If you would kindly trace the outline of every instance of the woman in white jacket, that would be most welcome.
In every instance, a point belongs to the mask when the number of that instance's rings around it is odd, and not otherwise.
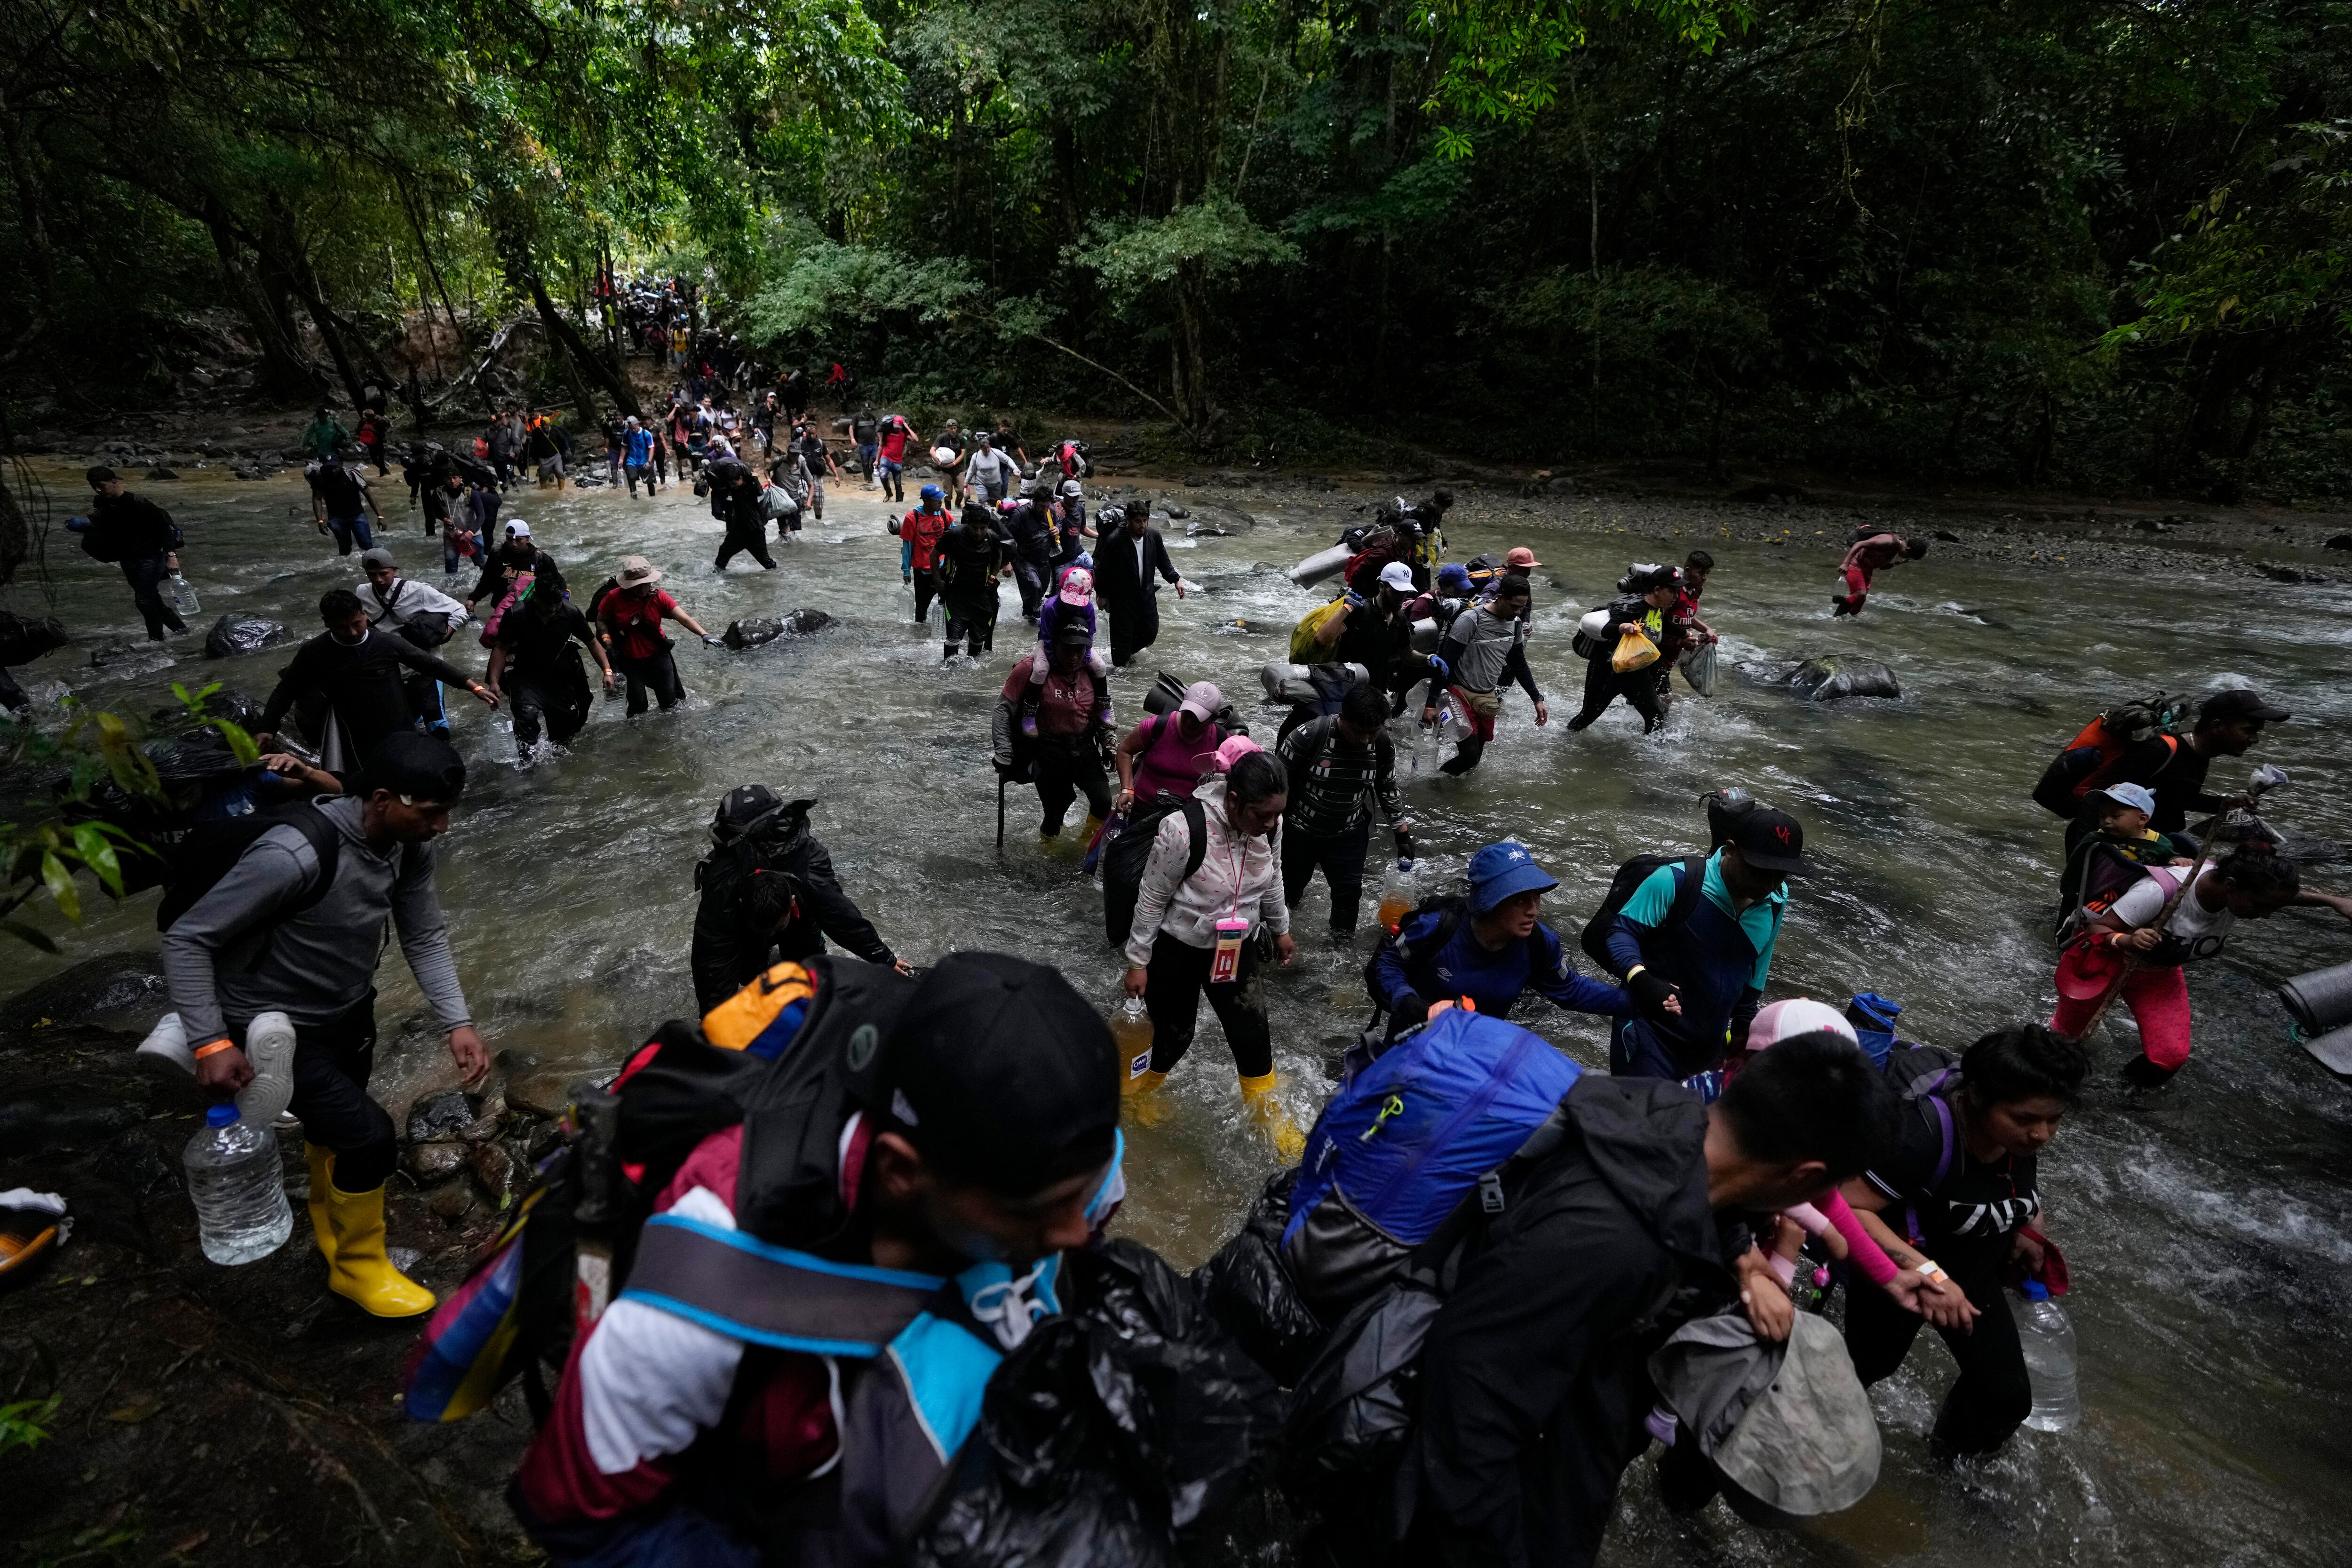
[[[1265,1126],[1283,1159],[1295,1160],[1305,1140],[1276,1101],[1270,1034],[1259,968],[1268,936],[1276,960],[1287,965],[1296,952],[1282,887],[1278,836],[1286,799],[1287,776],[1280,759],[1243,736],[1220,747],[1216,772],[1195,791],[1207,839],[1196,871],[1184,875],[1192,847],[1189,813],[1172,810],[1160,821],[1143,874],[1126,949],[1126,993],[1144,999],[1154,1030],[1149,1071],[1131,1071],[1126,1086],[1130,1095],[1152,1095],[1193,1042],[1200,999],[1205,992],[1233,1053],[1245,1109]],[[1138,1101],[1139,1121],[1154,1121],[1157,1113]]]

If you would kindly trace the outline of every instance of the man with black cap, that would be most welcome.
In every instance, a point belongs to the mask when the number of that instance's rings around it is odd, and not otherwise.
[[[357,595],[347,589],[332,589],[320,597],[320,611],[325,632],[304,642],[284,671],[263,711],[259,739],[273,738],[298,699],[322,698],[332,717],[319,742],[331,770],[340,772],[371,756],[385,736],[414,728],[415,717],[404,681],[406,670],[467,689],[488,706],[497,707],[498,699],[487,686],[404,637],[372,627],[367,608]],[[341,743],[333,738],[340,723]]]
[[[1611,1071],[1616,1074],[1686,1081],[1717,1072],[1728,1051],[1740,1048],[1765,987],[1788,900],[1785,879],[1816,870],[1804,856],[1802,826],[1787,813],[1759,806],[1737,821],[1727,842],[1704,860],[1696,890],[1689,889],[1689,863],[1678,859],[1660,866],[1636,888],[1616,914],[1606,945],[1635,1010],[1612,1020]],[[1693,1086],[1710,1097],[1719,1083],[1709,1079]],[[1669,998],[1679,999],[1679,1013],[1666,1009]]]
[[[693,929],[690,962],[698,1011],[708,1012],[769,968],[778,959],[797,962],[824,952],[826,936],[862,960],[910,973],[839,884],[825,847],[810,833],[807,817],[814,798],[782,801],[764,784],[749,784],[730,790],[720,803],[710,826],[714,847],[696,867],[695,879],[700,896]]]
[[[957,952],[913,984],[846,960],[823,959],[812,973],[782,964],[704,1018],[709,1044],[772,1054],[811,1076],[788,1103],[704,1138],[657,1196],[624,1295],[604,1310],[574,1354],[509,1497],[526,1530],[555,1563],[624,1568],[800,1563],[879,1568],[974,1428],[987,1379],[1042,1317],[1060,1310],[1055,1287],[1063,1251],[1087,1246],[1124,1196],[1118,1145],[1118,1052],[1101,1016],[1054,969],[1004,954]],[[824,1176],[781,1203],[756,1151],[807,1151]],[[771,1046],[775,1022],[811,996],[806,1023]]]
[[[2289,711],[2268,702],[2253,689],[2236,688],[2218,691],[2203,701],[2193,731],[2185,737],[2160,730],[2128,749],[2100,782],[2104,784],[2128,783],[2145,786],[2155,797],[2156,808],[2147,826],[2158,833],[2176,834],[2185,827],[2189,812],[2215,813],[2252,804],[2244,795],[2220,795],[2205,789],[2209,769],[2214,758],[2243,756],[2261,739],[2263,724],[2288,721]],[[2097,830],[2096,809],[2087,809],[2067,833],[2069,854],[2084,837]]]
[[[83,536],[83,550],[94,559],[119,563],[147,627],[150,641],[163,641],[166,632],[185,633],[189,628],[162,595],[161,586],[166,576],[179,570],[176,550],[181,536],[168,513],[153,503],[126,490],[110,467],[90,467],[86,477],[94,492],[89,527]]]
[[[383,1198],[397,1153],[392,1117],[366,1093],[376,1042],[374,973],[387,917],[462,1077],[470,1083],[488,1070],[488,1052],[469,1016],[435,886],[432,842],[446,830],[466,774],[457,752],[441,739],[403,731],[376,745],[352,793],[295,806],[251,841],[236,861],[164,933],[161,957],[172,1001],[192,1044],[198,1087],[215,1097],[234,1094],[255,1076],[239,1044],[258,1014],[282,1012],[295,1027],[290,1110],[302,1122],[310,1179],[309,1207],[316,1242],[330,1266],[329,1287],[376,1317],[411,1317],[432,1310],[436,1297],[393,1268],[385,1250]]]

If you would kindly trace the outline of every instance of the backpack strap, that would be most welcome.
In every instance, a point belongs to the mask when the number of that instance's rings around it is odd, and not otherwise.
[[[1654,930],[1660,931],[1678,929],[1687,922],[1696,910],[1703,892],[1706,857],[1694,856],[1683,858],[1673,899],[1664,919]]]
[[[646,1221],[623,1297],[750,1342],[811,1354],[872,1360],[931,1303],[946,1282],[941,1277],[834,1261],[674,1214],[661,1214]]]
[[[1199,870],[1206,858],[1206,813],[1204,804],[1188,796],[1181,801],[1180,808],[1187,827],[1190,842],[1184,876],[1181,880],[1188,882]]]

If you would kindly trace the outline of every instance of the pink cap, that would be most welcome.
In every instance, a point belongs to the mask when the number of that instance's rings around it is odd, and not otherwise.
[[[1771,1004],[1759,1010],[1749,1030],[1747,1048],[1751,1052],[1796,1036],[1827,1031],[1859,1045],[1853,1024],[1839,1011],[1823,1003],[1805,998],[1794,998]]]
[[[1532,550],[1527,547],[1514,547],[1506,553],[1505,563],[1507,569],[1528,569],[1541,566],[1542,563],[1537,560]]]
[[[1058,596],[1064,603],[1077,606],[1085,606],[1092,602],[1093,579],[1090,573],[1083,567],[1074,567],[1063,577]]]
[[[1228,773],[1239,760],[1251,753],[1263,751],[1264,747],[1246,735],[1237,735],[1224,741],[1217,749],[1213,767],[1217,773]]]
[[[1213,682],[1202,681],[1187,687],[1179,706],[1179,711],[1188,712],[1203,721],[1212,720],[1223,703],[1221,689]]]

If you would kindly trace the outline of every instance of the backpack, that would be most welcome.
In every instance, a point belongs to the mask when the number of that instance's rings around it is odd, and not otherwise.
[[[1507,568],[1502,558],[1486,552],[1473,557],[1464,565],[1473,585],[1473,598],[1483,595],[1507,574]]]
[[[1313,664],[1324,654],[1324,646],[1316,641],[1316,635],[1324,625],[1340,611],[1345,603],[1344,595],[1310,611],[1297,623],[1291,635],[1289,657],[1292,663]]]
[[[2060,750],[2035,787],[2034,798],[2061,816],[2073,817],[2092,792],[2107,783],[2127,750],[2151,735],[2161,735],[2173,753],[2179,752],[2179,738],[2171,729],[2187,712],[2187,704],[2158,691],[2146,698],[2123,701],[2101,711]],[[2059,808],[2061,801],[2070,804],[2072,810]]]
[[[1905,1108],[1916,1108],[1939,1133],[1940,1151],[1922,1195],[1930,1194],[1950,1176],[1959,1156],[1957,1127],[1947,1095],[1959,1085],[1959,1058],[1950,1051],[1929,1046],[1909,1046],[1891,1051],[1884,1072]],[[1925,1244],[1916,1197],[1906,1201],[1906,1235],[1915,1247]]]
[[[266,957],[275,929],[319,904],[331,887],[339,868],[341,831],[312,805],[300,803],[276,812],[259,812],[221,822],[203,823],[189,829],[172,848],[163,879],[164,891],[156,911],[156,930],[165,932],[232,869],[252,844],[275,826],[290,826],[302,834],[317,857],[320,869],[312,883],[237,939],[242,961],[234,966],[251,971]]]
[[[515,585],[509,589],[486,621],[478,637],[479,645],[486,648],[495,647],[500,628],[507,615],[528,599],[536,574],[530,571],[518,574]]]
[[[592,594],[587,611],[587,617],[593,624],[598,622],[603,604],[608,596],[617,591],[619,586],[616,576],[608,576]]]
[[[883,966],[823,954],[803,963],[779,963],[695,1024],[671,1019],[632,1056],[608,1088],[576,1083],[565,1121],[568,1142],[540,1166],[540,1180],[479,1263],[430,1317],[407,1367],[403,1402],[412,1420],[455,1421],[488,1405],[509,1383],[523,1376],[535,1418],[542,1424],[551,1408],[540,1369],[562,1369],[575,1337],[592,1327],[606,1301],[625,1294],[691,1311],[781,1349],[824,1344],[824,1353],[873,1357],[931,1296],[850,1276],[824,1252],[850,1226],[837,1187],[837,1142],[850,1115],[877,1093],[879,1047],[915,983]],[[651,1213],[651,1206],[703,1138],[740,1123],[746,1130],[733,1207],[740,1235],[768,1245],[755,1253]],[[796,1321],[765,1321],[769,1308]]]
[[[1307,1139],[1282,1238],[1282,1257],[1310,1306],[1333,1321],[1391,1279],[1413,1248],[1427,1241],[1475,1187],[1484,1213],[1501,1208],[1501,1167],[1553,1113],[1581,1069],[1532,1031],[1496,1018],[1456,1008],[1399,1039],[1373,1063],[1339,1088]]]
[[[1617,963],[1609,952],[1607,941],[1616,917],[1642,884],[1661,867],[1679,865],[1682,869],[1668,912],[1655,929],[1661,931],[1680,929],[1695,911],[1703,890],[1706,857],[1680,857],[1650,853],[1636,856],[1623,862],[1615,872],[1602,903],[1584,927],[1579,943],[1588,958],[1609,973],[1617,973]]]
[[[1101,849],[1107,937],[1113,946],[1123,945],[1129,935],[1140,881],[1160,822],[1172,812],[1182,812],[1190,837],[1183,881],[1198,872],[1206,854],[1206,807],[1196,799],[1162,795],[1150,803],[1139,802],[1131,806],[1126,826]]]

